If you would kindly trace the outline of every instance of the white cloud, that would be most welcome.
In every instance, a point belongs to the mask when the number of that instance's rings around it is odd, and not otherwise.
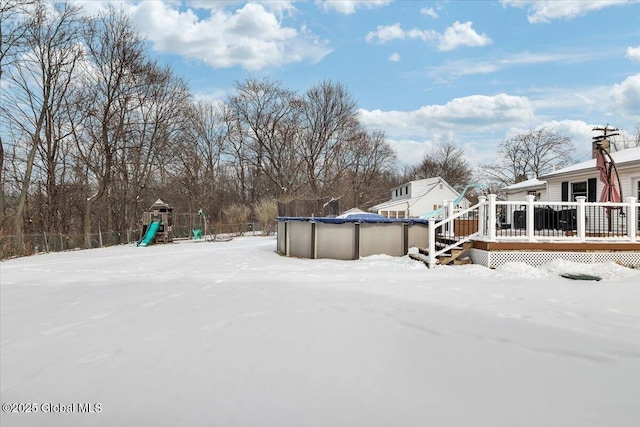
[[[626,78],[621,84],[615,84],[611,90],[611,96],[613,100],[621,110],[621,113],[633,117],[640,121],[640,73]]]
[[[410,166],[415,165],[421,161],[424,156],[432,151],[435,144],[431,141],[424,141],[408,139],[401,139],[399,140],[387,138],[387,141],[396,153],[398,158],[399,165],[406,165]]]
[[[525,6],[528,10],[528,21],[531,23],[545,23],[555,19],[572,19],[578,16],[607,7],[617,5],[637,2],[639,0],[582,0],[578,1],[538,0],[502,0],[503,5],[521,8]]]
[[[357,9],[362,8],[372,9],[390,4],[394,0],[316,0],[316,3],[325,11],[333,11],[347,15],[355,13]]]
[[[366,42],[372,42],[378,39],[380,43],[385,43],[392,40],[397,39],[405,39],[405,32],[401,28],[399,23],[388,26],[378,26],[376,32],[369,32],[365,37]]]
[[[231,7],[235,7],[244,2],[239,0],[163,0],[169,2],[173,1],[176,3],[184,2],[186,6],[197,9],[220,10]],[[264,1],[253,1],[253,3],[260,3],[265,9],[279,14],[283,14],[288,12],[292,13],[296,11],[294,4],[295,0],[268,0]]]
[[[413,111],[402,111],[360,110],[360,117],[363,124],[368,127],[383,129],[392,138],[406,138],[428,133],[437,130],[472,130],[489,129],[509,123],[514,124],[523,123],[527,124],[534,120],[534,115],[529,100],[525,97],[513,96],[505,94],[500,94],[493,96],[475,95],[454,99],[443,105],[428,105]]]
[[[640,62],[640,46],[636,47],[628,47],[627,50],[626,57],[630,59],[631,61],[636,62]]]
[[[468,46],[473,47],[484,46],[491,43],[492,41],[489,37],[484,34],[478,34],[472,27],[472,22],[461,23],[457,21],[454,24],[446,29],[440,40],[439,46],[439,50],[444,51],[449,51],[461,46]]]
[[[445,81],[468,75],[487,74],[495,72],[504,69],[518,66],[556,62],[561,63],[574,63],[592,60],[598,56],[597,52],[540,53],[539,53],[522,52],[502,58],[495,58],[490,61],[484,61],[480,62],[468,60],[461,60],[448,62],[444,64],[430,69],[429,75],[433,78]]]
[[[436,31],[432,30],[424,30],[414,29],[406,31],[402,29],[399,23],[388,26],[378,26],[375,32],[370,32],[365,36],[365,40],[371,43],[377,41],[382,44],[398,39],[420,39],[424,41],[435,40],[440,37]]]
[[[297,29],[283,26],[278,15],[287,2],[279,2],[280,8],[271,5],[279,12],[270,12],[262,4],[248,3],[237,9],[212,8],[207,19],[201,19],[190,9],[183,11],[173,8],[173,2],[141,2],[136,5],[129,5],[129,9],[137,26],[153,43],[154,48],[159,51],[177,54],[189,58],[200,60],[215,68],[239,66],[249,70],[258,70],[268,67],[275,67],[290,63],[303,61],[318,62],[331,51],[323,42],[303,28]]]
[[[461,23],[456,21],[453,25],[447,28],[443,34],[439,34],[436,30],[421,30],[416,28],[409,30],[403,30],[399,23],[387,26],[382,25],[377,27],[376,31],[371,31],[365,36],[365,40],[370,43],[377,42],[383,44],[398,39],[420,39],[424,41],[436,41],[438,45],[438,49],[442,51],[449,51],[461,46],[483,46],[492,42],[490,38],[484,34],[480,35],[472,28],[472,22]]]
[[[393,53],[388,59],[390,60],[388,61],[396,62],[400,61],[400,55],[397,53]]]
[[[433,8],[422,8],[420,11],[421,14],[426,15],[434,19],[436,19],[438,18],[438,14],[435,12]]]

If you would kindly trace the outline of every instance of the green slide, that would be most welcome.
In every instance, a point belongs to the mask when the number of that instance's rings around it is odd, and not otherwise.
[[[159,227],[161,223],[161,221],[153,221],[149,226],[143,238],[140,242],[138,242],[137,246],[141,246],[145,247],[152,243],[152,242],[155,237]]]

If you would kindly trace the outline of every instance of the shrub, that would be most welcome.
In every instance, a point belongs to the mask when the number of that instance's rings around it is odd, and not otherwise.
[[[255,215],[260,227],[262,231],[262,235],[269,235],[275,232],[276,220],[275,222],[278,212],[278,208],[276,200],[267,200],[265,199],[256,204],[255,209]]]

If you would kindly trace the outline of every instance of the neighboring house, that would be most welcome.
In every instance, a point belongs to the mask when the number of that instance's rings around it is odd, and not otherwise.
[[[505,193],[506,201],[524,201],[526,195],[535,195],[535,201],[547,200],[547,194],[546,181],[542,181],[536,178],[531,179],[514,184],[501,189]]]
[[[411,181],[396,187],[391,190],[391,200],[374,206],[369,209],[387,218],[417,218],[425,214],[432,212],[441,207],[444,200],[454,200],[461,196],[458,192],[440,177],[423,179]],[[464,197],[458,205],[464,209],[470,206],[470,202]]]
[[[592,159],[546,174],[538,178],[547,182],[547,202],[559,202],[574,201],[579,196],[585,196],[587,202],[599,202],[605,184],[600,179],[600,174],[596,167],[596,160]],[[620,184],[620,193],[624,202],[630,195],[640,200],[640,147],[636,147],[619,151],[611,154],[616,166]],[[587,218],[587,231],[594,232],[605,229],[609,231],[619,231],[624,228],[626,221],[621,211],[609,211],[601,207],[594,206],[587,208],[586,214]],[[640,227],[640,217],[638,224]]]
[[[547,182],[547,201],[574,201],[576,196],[587,196],[587,202],[598,202],[604,185],[600,180],[595,158],[537,177]],[[630,196],[639,198],[640,194],[640,146],[615,152],[610,155],[615,161],[621,186],[621,192],[623,199]]]

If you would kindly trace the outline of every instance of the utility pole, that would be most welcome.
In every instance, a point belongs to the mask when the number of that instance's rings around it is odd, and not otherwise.
[[[608,155],[610,152],[610,142],[609,137],[616,136],[620,135],[618,134],[619,129],[609,127],[608,123],[605,127],[595,127],[591,130],[603,133],[592,138],[592,158],[596,158],[596,150],[604,149]]]

